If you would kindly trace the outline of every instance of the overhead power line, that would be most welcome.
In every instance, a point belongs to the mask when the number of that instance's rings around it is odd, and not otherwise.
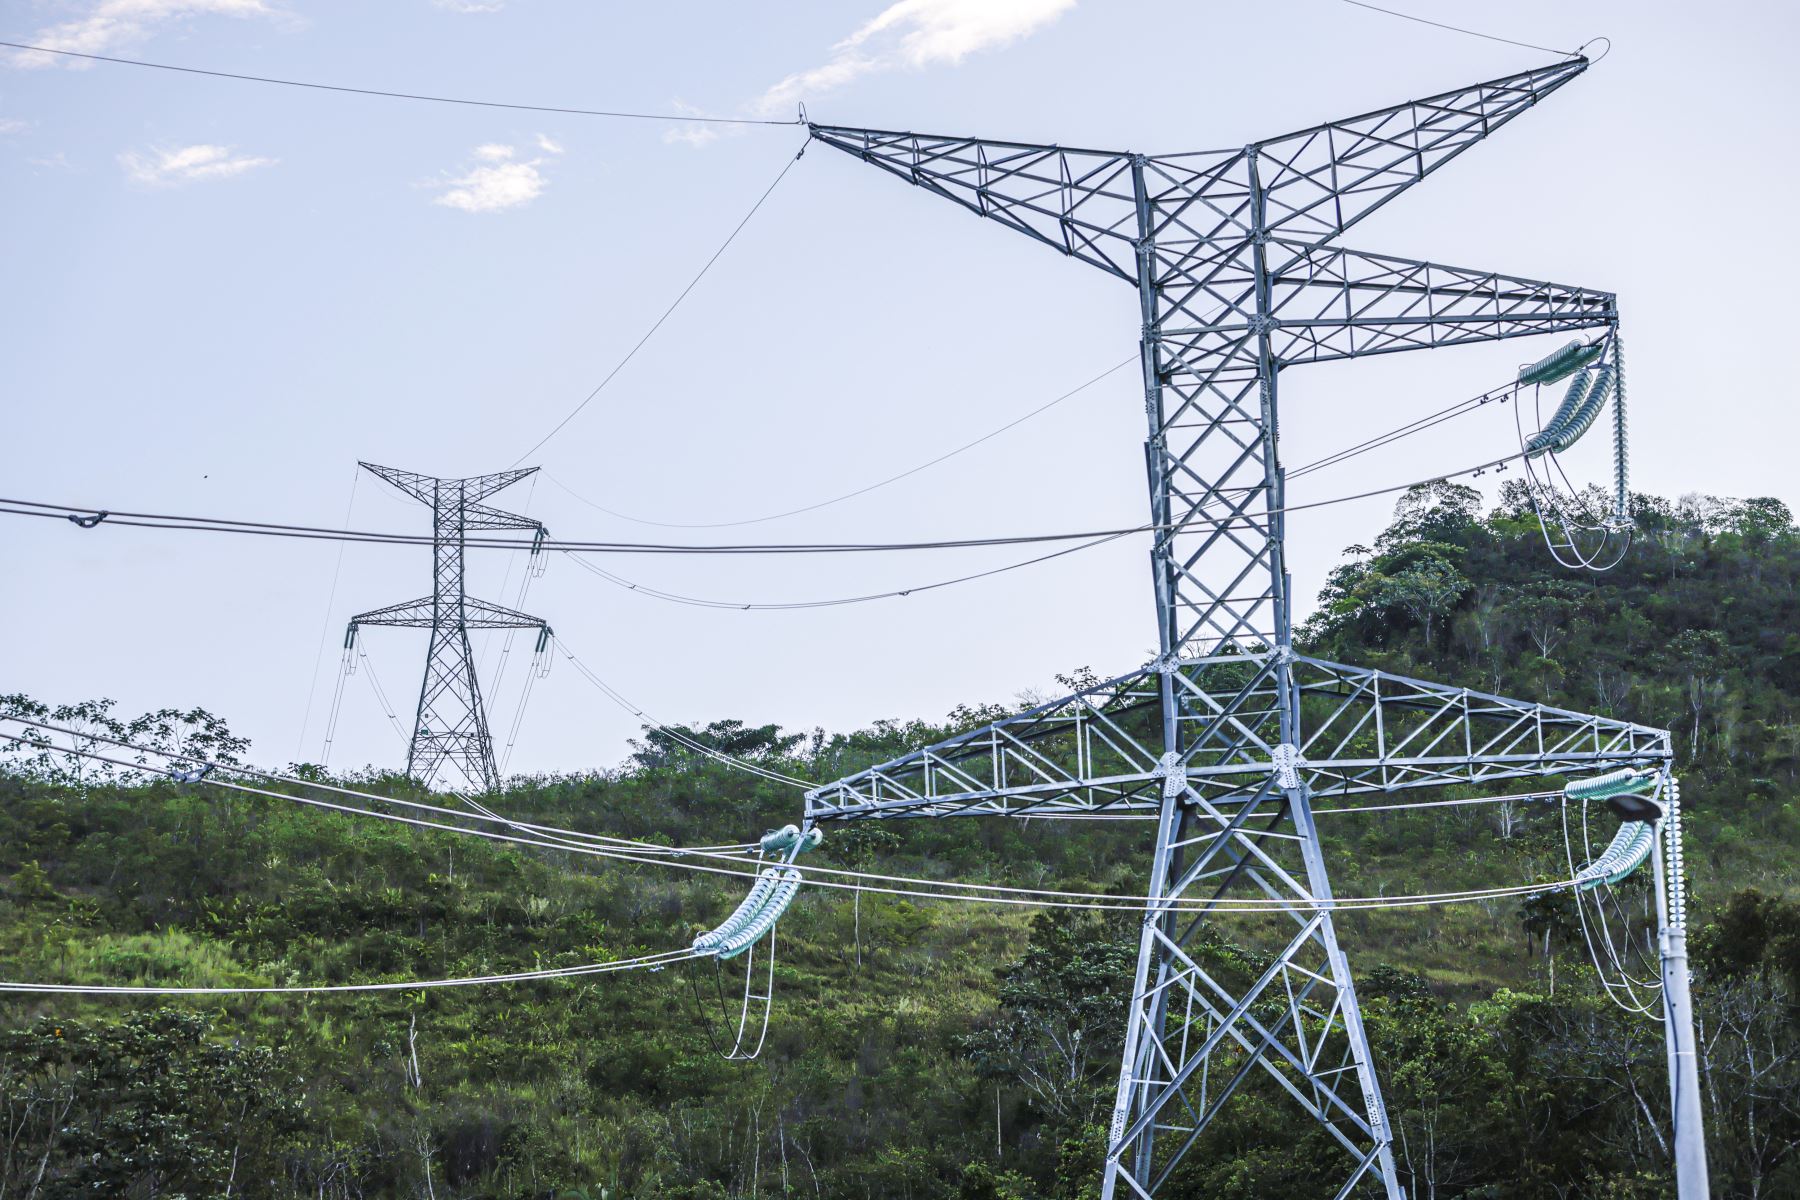
[[[957,539],[931,539],[885,542],[732,543],[699,544],[553,539],[530,539],[470,536],[466,544],[475,548],[517,550],[545,549],[570,554],[774,555],[907,552],[1112,539],[1165,528],[1149,523],[1109,529]],[[432,545],[431,536],[211,517],[113,510],[91,506],[0,497],[0,515],[61,519],[89,529],[104,525],[196,532],[220,533],[409,546]],[[1196,516],[1182,521],[1182,527],[1210,528],[1231,525],[1257,525],[1270,516],[1340,504],[1502,467],[1523,456],[1515,453],[1459,470],[1336,497],[1288,505],[1281,508],[1227,518]]]
[[[572,421],[601,393],[657,332],[716,263],[804,154],[810,137],[786,164],[717,248],[651,326],[588,394],[541,438],[514,460],[512,466],[516,466],[547,443]]]
[[[1143,525],[1112,529],[1043,534],[888,542],[740,543],[699,544],[506,538],[476,534],[466,537],[466,545],[477,548],[524,550],[542,549],[574,554],[593,553],[694,554],[707,555],[856,553],[939,550],[1068,541],[1149,531],[1153,526]],[[407,546],[432,546],[431,536],[185,515],[147,513],[0,497],[0,514],[68,519],[89,529],[101,524],[140,528],[289,537],[315,540],[346,541]]]
[[[767,780],[802,789],[814,788],[817,784],[733,756],[706,745],[682,729],[659,721],[625,697],[578,658],[561,640],[557,638],[555,646],[581,675],[612,702],[686,748],[734,768]]]
[[[911,596],[1014,571],[1092,548],[1136,534],[1156,531],[1159,527],[1147,524],[1105,531],[908,543],[777,544],[703,547],[636,543],[596,543],[544,541],[540,547],[567,553],[578,566],[622,588],[673,603],[717,609],[781,611],[840,606]],[[827,598],[771,602],[715,599],[668,591],[635,581],[589,562],[584,553],[824,553],[923,550],[1072,541],[1076,544],[1030,558],[966,574],[883,591]],[[209,518],[156,517],[148,514],[116,514],[94,508],[0,499],[0,514],[33,517],[61,517],[89,529],[98,524],[76,514],[105,516],[107,523],[136,527],[410,545],[430,545],[430,539],[411,535],[349,534],[324,528],[229,521]],[[1462,470],[1332,498],[1292,505],[1258,514],[1230,518],[1192,517],[1183,522],[1183,528],[1234,526],[1259,527],[1271,517],[1389,494],[1421,485],[1502,468],[1523,455],[1517,453]],[[469,538],[467,544],[474,547],[531,550],[532,543],[518,540]],[[7,505],[32,505],[30,509]]]
[[[841,606],[902,597],[941,589],[1024,568],[1093,548],[1148,528],[1115,531],[1059,550],[985,570],[886,591],[829,598],[776,602],[724,600],[694,596],[660,589],[628,579],[579,556],[570,559],[576,566],[627,590],[686,606],[722,609],[784,611]]]
[[[213,774],[195,782],[355,816],[362,816],[430,829],[632,863],[754,879],[762,860],[747,855],[683,848],[671,855],[670,848],[638,843],[652,855],[620,845],[580,846],[412,817],[241,784]],[[1037,889],[890,875],[809,865],[801,868],[810,886],[876,892],[910,897],[994,904],[1144,912],[1151,902],[1145,897]],[[1418,907],[1479,901],[1565,890],[1575,884],[1573,879],[1496,888],[1370,897],[1340,897],[1318,903],[1323,907],[1346,909]],[[296,778],[213,763],[222,770],[253,774],[281,782],[465,820],[476,819],[472,814]],[[1151,907],[1166,911],[1251,912],[1280,911],[1281,900],[1273,898],[1239,897],[1226,901],[1175,900]],[[30,748],[72,755],[137,771],[156,771],[142,763],[69,747],[48,747],[19,735],[0,733],[0,739]],[[51,729],[90,741],[118,745],[180,762],[198,763],[204,760],[11,716],[0,717],[36,729]]]
[[[256,75],[96,54],[10,41],[0,41],[1,46],[25,52],[215,78],[345,94],[486,108],[608,118],[688,123],[776,126],[792,126],[802,124],[801,120],[787,120],[690,116],[617,110],[603,110],[476,99],[351,86]]]
[[[22,993],[96,995],[187,996],[349,993],[450,988],[580,977],[670,965],[698,956],[692,950],[682,949],[609,962],[481,976],[331,985],[239,986],[88,985],[0,981],[0,993]]]
[[[668,591],[631,580],[580,556],[571,556],[575,565],[622,588],[673,603],[696,607],[750,611],[785,611],[840,606],[906,597],[970,582],[1028,567],[1103,545],[1137,533],[1157,531],[1157,526],[1146,525],[1094,535],[1079,535],[1091,538],[1075,545],[981,571],[884,591],[827,598],[769,602],[718,599]],[[1201,528],[1233,525],[1258,527],[1270,517],[1389,494],[1418,486],[1503,467],[1523,455],[1515,454],[1482,465],[1406,483],[1318,501],[1290,505],[1253,516],[1226,520],[1194,516],[1183,523],[1185,527]]]
[[[1340,0],[1351,6],[1482,39],[1569,57],[1579,54],[1582,46],[1572,51],[1543,46],[1494,35],[1422,17],[1358,0]]]
[[[907,469],[842,494],[801,506],[756,517],[714,522],[674,522],[639,517],[604,506],[580,494],[546,471],[546,476],[561,489],[580,502],[607,514],[633,523],[668,528],[702,529],[736,527],[763,523],[822,509],[869,493],[919,473],[976,447],[1016,427],[1090,388],[1139,358],[1133,355],[1073,388],[974,439]]]

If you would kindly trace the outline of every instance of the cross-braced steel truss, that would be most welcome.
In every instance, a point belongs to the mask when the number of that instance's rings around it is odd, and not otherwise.
[[[539,522],[479,502],[531,474],[538,468],[518,469],[460,480],[431,477],[363,462],[360,466],[433,509],[433,594],[422,598],[362,613],[350,620],[351,637],[359,626],[387,626],[430,629],[431,635],[408,756],[408,774],[422,783],[444,782],[453,787],[489,791],[498,786],[498,773],[469,637],[469,630],[549,629],[543,620],[465,594],[465,539],[468,530],[529,530],[541,537],[547,532]]]
[[[1350,227],[1571,80],[1589,65],[1581,57],[1225,151],[1161,156],[813,124],[813,137],[1135,286],[1139,300],[1160,657],[1144,668],[811,791],[806,801],[812,821],[967,815],[1071,816],[1140,808],[1158,827],[1103,1188],[1105,1195],[1154,1196],[1179,1175],[1188,1151],[1248,1079],[1286,1095],[1347,1152],[1339,1198],[1372,1186],[1399,1200],[1388,1122],[1348,968],[1333,925],[1332,895],[1313,821],[1313,800],[1666,762],[1671,745],[1665,731],[1314,659],[1294,653],[1277,436],[1278,374],[1290,365],[1616,325],[1615,297],[1603,291],[1360,251],[1336,243]],[[1280,931],[1255,958],[1226,961],[1203,950],[1207,907],[1247,893],[1268,899]]]

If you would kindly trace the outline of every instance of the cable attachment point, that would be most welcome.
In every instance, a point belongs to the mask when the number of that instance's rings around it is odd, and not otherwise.
[[[1279,786],[1285,790],[1298,789],[1301,785],[1300,768],[1305,765],[1305,760],[1301,755],[1298,747],[1291,743],[1281,743],[1271,749],[1271,767]]]
[[[79,516],[75,514],[68,514],[67,518],[70,522],[83,529],[91,529],[105,520],[111,514],[106,510],[100,510],[88,516]]]
[[[168,770],[168,776],[172,781],[180,783],[196,783],[205,779],[213,772],[215,764],[207,763],[187,771],[173,765]]]

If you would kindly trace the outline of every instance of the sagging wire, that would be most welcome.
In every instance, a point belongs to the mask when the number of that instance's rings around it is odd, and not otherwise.
[[[357,665],[360,660],[380,709],[403,744],[407,744],[410,740],[391,703],[358,636],[360,627],[353,623],[346,630],[342,658],[334,691],[321,752],[321,765],[329,765],[336,732],[341,713],[346,681],[357,672]]]
[[[332,611],[334,607],[344,556],[348,543],[340,542],[338,546],[315,658],[314,668],[310,679],[296,757],[304,754],[320,669],[329,637]],[[359,466],[353,470],[352,483],[344,515],[343,528],[347,531],[351,525],[361,471]],[[336,707],[342,691],[342,674],[337,682],[331,723],[335,725]],[[327,749],[332,736],[328,732],[326,741]]]
[[[755,517],[713,522],[675,522],[639,517],[604,506],[580,494],[552,475],[550,481],[579,502],[616,518],[633,523],[664,528],[706,529],[738,527],[769,522],[819,510],[875,491],[946,461],[997,437],[1091,388],[1125,367],[1140,360],[1139,355],[1134,354],[1073,388],[974,439],[909,468],[842,494],[796,507]]]
[[[1624,982],[1648,989],[1659,990],[1661,986],[1660,978],[1638,979],[1632,976],[1618,949],[1618,941],[1613,938],[1611,926],[1606,914],[1606,901],[1610,899],[1618,910],[1623,925],[1624,941],[1628,948],[1635,946],[1631,933],[1629,917],[1624,912],[1617,887],[1594,888],[1590,894],[1594,902],[1595,915],[1600,934],[1599,944],[1606,949],[1608,960]],[[1584,854],[1589,862],[1593,859],[1590,823],[1590,801],[1584,797],[1582,804],[1581,819]],[[1578,904],[1585,898],[1583,890],[1578,888],[1575,893]],[[1660,800],[1661,783],[1659,779],[1656,799]],[[1659,976],[1659,972],[1653,970],[1651,974]],[[1642,967],[1641,952],[1638,956]]]
[[[803,156],[811,141],[810,133],[798,150],[786,163],[741,219],[661,314],[593,389],[547,432],[513,461],[514,467],[548,443],[585,410],[588,406],[624,369],[681,305],[723,255]]]
[[[730,1022],[724,988],[724,962],[740,955],[746,960],[734,1038],[730,1049],[722,1049],[700,1001],[698,982],[694,982],[695,999],[712,1048],[727,1061],[749,1061],[759,1056],[766,1039],[772,1008],[776,960],[776,939],[779,920],[797,894],[802,877],[793,864],[800,854],[818,845],[823,833],[815,826],[804,832],[792,824],[766,834],[758,843],[756,862],[759,868],[769,855],[775,855],[778,866],[757,870],[757,881],[747,896],[724,922],[694,938],[693,949],[697,955],[713,958],[715,987],[723,1020]],[[755,992],[757,946],[766,944],[763,992]],[[751,1027],[757,1028],[754,1044],[745,1045]],[[755,1005],[760,1005],[760,1021],[751,1016]]]
[[[1661,979],[1645,980],[1633,977],[1620,955],[1605,917],[1602,895],[1594,896],[1595,922],[1601,927],[1598,944],[1588,915],[1584,888],[1577,886],[1572,890],[1584,944],[1597,979],[1608,999],[1622,1010],[1636,1016],[1657,1018],[1657,1002],[1655,997],[1661,990]],[[1580,873],[1575,866],[1569,824],[1569,798],[1565,793],[1561,806],[1561,822],[1566,861],[1571,878],[1578,878]],[[1585,862],[1596,862],[1591,843],[1589,824],[1589,797],[1581,796],[1582,837]],[[1663,802],[1664,777],[1659,775],[1653,798],[1659,804]],[[1601,882],[1593,888],[1597,894],[1602,889],[1611,895],[1613,884]],[[1632,943],[1628,921],[1624,932],[1628,943]],[[1639,988],[1651,993],[1651,999],[1639,995]],[[1605,962],[1601,959],[1600,946],[1605,948]],[[1609,976],[1608,963],[1614,974]]]
[[[1516,404],[1515,422],[1528,483],[1528,494],[1548,551],[1560,566],[1601,573],[1614,569],[1629,551],[1634,533],[1628,486],[1628,426],[1621,338],[1616,328],[1594,343],[1575,342],[1520,371],[1519,384],[1532,387],[1540,430],[1527,436]],[[1613,404],[1613,511],[1602,516],[1594,513],[1580,490],[1570,480],[1559,458],[1595,423],[1610,397]],[[1547,421],[1542,414],[1542,388],[1566,378],[1571,380],[1560,405]]]
[[[356,647],[357,655],[361,661],[364,673],[370,681],[373,690],[382,710],[399,739],[404,743],[410,742],[410,737],[398,717],[375,671],[373,661],[367,654],[366,649],[359,641]]]
[[[142,746],[130,741],[73,729],[11,714],[0,713],[0,719],[43,733],[56,733],[91,743],[100,743],[136,752],[141,756],[135,762],[106,758],[104,762],[160,775],[168,772],[145,764],[141,755],[148,754],[177,763],[191,763],[208,769],[266,781],[305,787],[333,794],[412,810],[466,819],[469,814],[424,802],[366,792],[322,781],[207,759],[194,755]],[[489,812],[486,819],[523,829],[539,836],[555,835],[582,843],[591,842],[649,856],[706,853],[744,852],[756,848],[756,842],[717,844],[692,847],[672,846],[557,827],[520,822]],[[46,742],[0,734],[15,742],[65,754],[83,754],[78,749],[54,747]],[[305,803],[317,803],[281,793],[260,793]]]
[[[751,126],[795,126],[805,121],[764,118],[735,118],[699,115],[660,114],[620,110],[596,110],[404,92],[255,75],[105,55],[65,48],[0,40],[0,46],[19,51],[21,58],[31,54],[54,56],[222,79],[362,96],[516,111],[690,124],[725,124]]]
[[[896,896],[1014,906],[1159,913],[1192,911],[1241,913],[1279,911],[1284,908],[1352,910],[1406,908],[1481,901],[1552,892],[1576,886],[1574,879],[1483,889],[1373,897],[1340,897],[1311,903],[1278,897],[1240,897],[1219,901],[1131,896],[977,884],[811,866],[802,869],[810,886],[852,890],[857,888]],[[586,846],[537,836],[520,836],[374,810],[237,783],[214,773],[202,781],[209,785],[327,810],[503,842],[578,853],[612,860],[742,878],[755,878],[754,872],[737,868],[756,864],[742,853],[640,843],[623,838]],[[213,763],[221,773],[233,772],[467,821],[471,814],[439,806],[382,796],[250,768]],[[98,736],[91,739],[180,762],[207,763],[205,759]],[[70,748],[55,751],[137,771],[154,770],[142,763]],[[0,716],[28,728],[70,733],[63,728],[16,716]],[[31,748],[44,748],[27,737],[0,732],[0,739]],[[872,880],[908,883],[915,887],[888,886]]]
[[[805,790],[817,787],[816,783],[795,777],[733,756],[708,746],[675,727],[661,722],[633,703],[609,684],[576,656],[561,640],[557,639],[554,644],[580,675],[616,705],[680,745],[730,767],[766,780]]]
[[[623,589],[673,603],[702,608],[748,611],[787,611],[840,606],[905,597],[987,578],[1091,549],[1131,535],[1166,528],[1154,525],[1144,525],[1110,532],[1052,552],[977,572],[889,591],[820,599],[778,602],[726,600],[676,593],[651,587],[612,572],[579,556],[573,557],[578,566]],[[1326,499],[1288,505],[1258,514],[1223,518],[1198,515],[1185,518],[1174,532],[1203,528],[1256,527],[1285,514],[1356,501],[1468,475],[1479,476],[1490,470],[1505,471],[1509,463],[1523,456],[1523,451],[1474,466],[1408,482]],[[1061,534],[1055,538],[1042,537],[1029,540],[1062,540]],[[1229,503],[1222,496],[1215,504]]]
[[[347,984],[329,984],[201,987],[138,985],[87,985],[0,981],[0,993],[66,994],[104,996],[204,996],[353,993],[422,990],[583,977],[645,968],[656,970],[697,957],[691,949],[660,952],[635,958],[575,966],[479,976]]]

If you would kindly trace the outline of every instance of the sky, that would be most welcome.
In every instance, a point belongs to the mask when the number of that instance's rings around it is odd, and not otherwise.
[[[0,52],[0,352],[5,360],[0,496],[74,505],[425,533],[426,510],[355,467],[359,459],[450,477],[510,467],[618,366],[802,146],[797,127],[626,120],[378,99]],[[1130,367],[966,453],[863,496],[774,522],[701,529],[816,503],[917,465],[1042,405],[1135,353],[1139,317],[1132,289],[817,144],[793,168],[678,308],[587,407],[525,461],[541,474],[491,499],[570,539],[819,541],[959,538],[1117,527],[1144,521],[1142,394]],[[602,5],[553,0],[16,0],[0,18],[4,40],[221,70],[435,95],[671,115],[813,120],[1159,153],[1228,146],[1554,61],[1557,55],[1445,31],[1330,0],[1162,4],[1125,0],[916,0],[790,4]],[[1630,358],[1635,488],[1798,500],[1788,454],[1797,426],[1780,348],[1795,248],[1769,231],[1794,190],[1795,9],[1775,2],[1413,3],[1407,10],[1545,47],[1612,38],[1605,61],[1353,231],[1351,247],[1618,291]],[[1133,670],[1156,644],[1146,543],[1136,538],[959,586],[864,604],[777,612],[683,607],[552,560],[523,600],[592,671],[656,719],[852,729],[882,718],[940,718],[957,704],[1055,695],[1057,672]],[[202,705],[252,738],[256,762],[320,761],[346,619],[430,589],[428,550],[151,531],[2,518],[0,689],[55,703],[110,696],[124,712]],[[1297,368],[1283,375],[1282,455],[1297,464],[1496,385],[1565,338]],[[609,556],[605,570],[667,592],[774,603],[906,588],[1029,557],[1005,548],[802,558]],[[494,729],[513,773],[616,766],[642,723],[561,662],[538,684],[512,738],[529,645],[477,634]],[[421,631],[370,629],[365,667],[345,683],[330,765],[401,766],[405,747],[371,680],[408,727],[426,645]],[[1291,503],[1325,499],[1468,466],[1517,449],[1510,413],[1489,410],[1295,483]],[[1386,526],[1391,496],[1295,513],[1288,557],[1304,605],[1347,548]],[[513,605],[522,575],[515,554],[471,551],[470,593]],[[1598,479],[1608,468],[1596,438],[1569,463]]]

